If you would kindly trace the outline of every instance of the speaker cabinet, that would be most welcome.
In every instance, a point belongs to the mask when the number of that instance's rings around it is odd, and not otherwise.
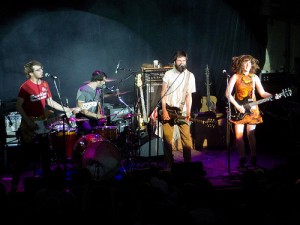
[[[200,113],[196,116],[196,120],[197,119],[205,121],[209,120],[213,122],[212,125],[210,125],[199,123],[192,123],[191,128],[191,133],[193,138],[194,144],[194,148],[198,150],[206,148],[216,148],[225,147],[226,145],[226,119],[224,114],[214,114]]]
[[[162,82],[163,81],[154,81],[156,82],[147,81],[146,84],[146,99],[145,97],[146,103],[146,107],[147,115],[149,115],[153,110],[156,106],[158,102],[159,102],[161,98]]]
[[[146,67],[142,67],[143,78],[145,86],[144,94],[146,103],[146,110],[148,115],[151,113],[161,98],[162,80],[165,73],[167,71],[173,68],[172,66],[167,66],[165,67],[160,68]]]

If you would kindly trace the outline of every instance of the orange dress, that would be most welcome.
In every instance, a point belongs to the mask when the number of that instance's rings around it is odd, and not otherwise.
[[[237,78],[235,86],[235,99],[238,103],[242,105],[246,104],[250,101],[256,101],[256,97],[253,91],[253,80],[254,74],[245,75],[237,74]],[[263,122],[262,116],[261,116],[258,105],[256,105],[251,107],[251,111],[250,109],[247,113],[247,110],[244,117],[240,120],[231,120],[232,123],[237,124],[258,124]],[[231,111],[238,111],[235,109]]]

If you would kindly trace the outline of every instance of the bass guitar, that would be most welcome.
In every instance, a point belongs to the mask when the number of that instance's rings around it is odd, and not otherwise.
[[[282,92],[278,93],[267,98],[262,99],[257,101],[248,102],[243,104],[241,104],[245,109],[245,113],[240,113],[235,107],[232,111],[231,120],[234,121],[238,121],[243,119],[246,115],[250,115],[254,112],[251,111],[252,106],[258,105],[269,101],[272,101],[280,99],[282,97],[287,97],[292,96],[292,90],[288,88],[287,89],[283,89]]]
[[[31,117],[31,118],[34,122],[36,125],[35,129],[33,130],[30,129],[27,124],[24,120],[21,120],[20,130],[22,139],[27,142],[31,142],[39,135],[47,134],[48,133],[52,130],[51,128],[51,124],[58,121],[62,120],[62,116],[61,115],[56,117],[48,117],[54,112],[50,111],[46,111],[44,116],[40,117]],[[82,107],[78,107],[75,109],[79,111],[85,109],[89,109],[89,108],[97,105],[97,102],[90,102],[86,103],[83,103]],[[67,118],[69,121],[72,114],[72,113],[67,113]]]
[[[167,110],[170,117],[173,121],[174,123],[179,124],[183,124],[191,125],[191,122],[199,123],[207,126],[208,127],[215,127],[217,122],[216,120],[212,119],[203,119],[190,118],[190,121],[188,122],[184,119],[186,119],[186,115],[183,115],[186,113],[182,113],[179,108],[175,107],[171,107],[167,105]],[[159,114],[162,115],[162,110],[161,111],[160,109]]]

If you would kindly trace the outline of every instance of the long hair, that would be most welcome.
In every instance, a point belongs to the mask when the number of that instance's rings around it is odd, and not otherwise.
[[[250,55],[239,55],[241,56],[236,56],[232,58],[232,67],[231,69],[233,73],[235,73],[242,74],[243,70],[243,63],[247,61],[251,61],[252,66],[249,72],[255,74],[260,68],[258,64],[259,64],[259,60]]]

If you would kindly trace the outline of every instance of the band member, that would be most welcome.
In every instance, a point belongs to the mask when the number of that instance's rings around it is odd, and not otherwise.
[[[192,140],[190,129],[190,124],[192,100],[192,93],[196,92],[196,87],[194,74],[187,69],[187,53],[183,51],[178,51],[174,54],[173,59],[174,65],[173,69],[169,70],[164,74],[163,79],[161,95],[162,99],[161,103],[162,107],[163,132],[164,142],[164,146],[165,160],[167,164],[167,170],[171,168],[174,161],[172,150],[173,145],[173,141],[174,125],[177,124],[182,144],[184,162],[191,162]],[[174,121],[170,112],[174,113],[174,109],[178,113],[180,113],[185,116],[185,119],[181,121],[178,120]]]
[[[95,70],[92,74],[90,82],[82,86],[78,89],[76,98],[78,107],[81,108],[81,112],[76,115],[77,118],[81,119],[81,121],[77,122],[78,128],[78,132],[83,135],[86,134],[91,133],[93,129],[97,126],[102,126],[106,120],[106,116],[104,115],[104,111],[101,104],[103,96],[102,89],[100,88],[104,87],[106,81],[107,75],[103,72],[99,70]]]
[[[69,114],[76,113],[76,110],[61,105],[52,99],[52,94],[50,90],[48,82],[42,79],[43,77],[43,66],[39,61],[33,60],[25,64],[24,71],[28,79],[20,87],[17,98],[16,105],[16,110],[20,113],[21,117],[20,133],[21,149],[18,153],[15,165],[12,174],[12,191],[16,191],[18,186],[21,174],[30,170],[34,172],[37,172],[40,163],[41,164],[42,170],[42,174],[45,175],[49,172],[51,157],[49,149],[49,141],[48,134],[44,128],[44,123],[50,114],[51,116],[51,111],[46,111],[46,106],[48,106],[59,111],[63,111]]]
[[[226,96],[234,106],[235,108],[232,113],[235,111],[244,114],[246,110],[243,105],[247,103],[250,100],[255,101],[256,99],[255,92],[257,91],[262,98],[266,98],[271,96],[271,94],[265,91],[258,76],[255,73],[260,69],[258,63],[260,62],[251,55],[240,55],[232,58],[232,71],[234,74],[230,79],[226,92]],[[247,136],[251,153],[250,162],[251,165],[255,166],[257,162],[256,147],[256,140],[255,133],[256,125],[264,122],[260,113],[258,105],[256,105],[251,108],[252,113],[245,115],[244,119],[238,120],[231,120],[232,123],[234,123],[235,137],[238,150],[240,156],[239,163],[239,167],[244,167],[247,162],[247,156],[246,158],[244,138],[243,136],[245,126],[246,124],[246,128]]]

